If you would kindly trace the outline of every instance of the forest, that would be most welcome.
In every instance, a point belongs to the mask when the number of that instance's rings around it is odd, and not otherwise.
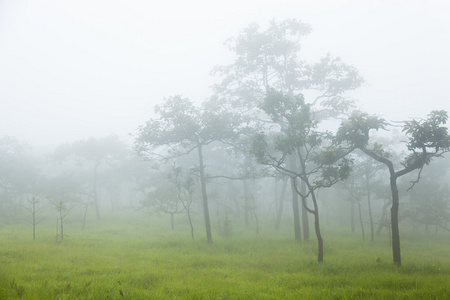
[[[48,152],[43,152],[12,136],[0,137],[0,256],[2,268],[8,272],[0,271],[0,298],[100,298],[279,299],[307,295],[311,298],[430,298],[443,299],[449,296],[446,283],[450,274],[450,200],[449,196],[450,166],[450,138],[447,127],[448,113],[444,110],[430,110],[425,118],[409,119],[394,123],[372,113],[359,110],[357,100],[347,95],[365,82],[356,67],[329,53],[316,62],[304,61],[301,55],[302,42],[311,30],[309,25],[295,19],[271,21],[267,28],[253,23],[225,43],[234,58],[232,64],[216,66],[211,73],[216,80],[210,97],[202,101],[187,98],[182,95],[168,95],[126,141],[113,134],[102,138],[89,137],[60,145]],[[371,275],[380,283],[369,284]]]

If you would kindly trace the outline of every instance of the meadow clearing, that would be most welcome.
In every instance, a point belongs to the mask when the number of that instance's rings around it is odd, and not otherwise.
[[[324,228],[325,253],[322,265],[316,262],[316,242],[313,238],[308,242],[295,241],[288,225],[280,231],[263,228],[258,235],[253,229],[234,228],[232,237],[224,239],[214,234],[214,244],[208,244],[200,223],[196,227],[196,238],[192,241],[188,228],[181,225],[173,231],[167,226],[167,219],[148,220],[144,215],[129,219],[105,219],[82,230],[77,222],[66,224],[64,241],[55,241],[55,231],[49,222],[38,227],[35,241],[32,240],[30,225],[3,225],[0,229],[0,299],[450,299],[450,233],[441,231],[436,234],[432,229],[429,233],[402,230],[402,246],[403,264],[400,268],[394,265],[387,235],[377,236],[374,242],[362,241],[360,234],[352,234],[348,228]]]

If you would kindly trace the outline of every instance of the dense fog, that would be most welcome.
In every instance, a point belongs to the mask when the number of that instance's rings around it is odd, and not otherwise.
[[[438,232],[450,230],[449,173],[449,139],[446,124],[449,105],[450,39],[449,4],[445,2],[399,1],[392,2],[336,1],[191,2],[171,1],[155,5],[142,1],[1,1],[0,9],[0,225],[53,223],[57,218],[62,239],[66,219],[83,229],[109,215],[121,212],[130,216],[167,217],[167,227],[185,226],[188,235],[205,237],[210,244],[216,236],[228,237],[245,228],[258,232],[290,227],[294,239],[318,239],[320,260],[320,228],[343,227],[370,241],[380,232],[393,230],[394,249],[398,230],[392,223],[418,230]],[[391,210],[398,203],[399,207],[393,216]]]

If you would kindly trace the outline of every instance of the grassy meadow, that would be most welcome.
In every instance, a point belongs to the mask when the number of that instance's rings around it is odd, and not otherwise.
[[[257,236],[254,230],[234,228],[232,238],[222,238],[215,234],[213,244],[207,244],[202,227],[196,225],[196,239],[191,240],[188,228],[180,225],[174,232],[166,227],[167,219],[151,221],[145,215],[126,220],[105,219],[100,222],[94,222],[83,231],[77,222],[66,224],[64,241],[55,242],[55,229],[47,223],[39,226],[33,242],[30,225],[3,225],[0,229],[0,299],[274,299],[450,299],[450,233],[422,233],[418,239],[414,232],[402,231],[402,266],[398,268],[392,262],[391,251],[387,236],[378,236],[375,242],[362,241],[359,235],[351,234],[347,228],[336,229],[324,228],[325,253],[323,265],[316,262],[316,241],[295,242],[287,225],[279,232],[264,227]]]

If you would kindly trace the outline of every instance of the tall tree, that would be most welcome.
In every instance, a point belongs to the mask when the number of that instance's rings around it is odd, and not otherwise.
[[[359,149],[366,154],[386,166],[390,175],[390,187],[392,196],[391,217],[393,261],[397,266],[401,265],[400,239],[398,214],[399,210],[399,193],[397,183],[397,179],[415,170],[419,170],[417,178],[412,184],[411,188],[419,181],[423,167],[431,162],[433,158],[440,157],[446,152],[450,151],[450,137],[448,133],[448,128],[444,126],[448,118],[447,112],[443,111],[433,111],[423,120],[414,120],[404,122],[403,131],[406,135],[408,140],[406,144],[407,148],[410,152],[401,163],[399,169],[396,170],[397,166],[380,144],[369,144],[371,131],[374,130],[386,129],[389,124],[383,119],[377,116],[371,116],[366,113],[359,112],[355,112],[346,120],[341,125],[338,131],[338,141],[348,143],[351,149]]]
[[[328,54],[315,63],[309,63],[301,58],[302,41],[311,31],[311,27],[307,24],[295,19],[287,19],[279,22],[271,21],[268,28],[262,31],[258,24],[253,24],[243,29],[237,37],[228,39],[227,43],[228,49],[236,55],[235,61],[231,65],[215,67],[213,74],[221,78],[221,82],[213,87],[216,93],[225,97],[250,118],[266,123],[274,121],[265,119],[261,111],[255,108],[260,107],[265,98],[268,89],[273,88],[290,97],[300,94],[307,95],[307,102],[313,105],[312,109],[315,111],[316,119],[326,119],[340,113],[349,107],[351,103],[345,96],[345,92],[359,87],[363,80],[355,68],[342,62],[340,58]],[[295,212],[296,206],[295,193],[293,193],[294,226],[297,233],[299,225],[298,212]],[[307,212],[303,209],[303,227],[305,239],[309,236],[308,227]],[[301,190],[306,190],[305,185]],[[293,189],[293,181],[290,185]]]
[[[330,133],[319,131],[317,127],[318,123],[313,117],[310,104],[305,103],[302,94],[294,98],[272,90],[268,94],[262,108],[274,121],[283,122],[284,130],[279,129],[268,133],[261,133],[255,136],[253,143],[253,153],[259,163],[272,166],[282,173],[291,177],[294,195],[299,195],[306,210],[314,216],[314,227],[318,243],[318,262],[323,262],[323,241],[320,229],[319,209],[317,198],[317,189],[329,187],[349,176],[351,165],[351,161],[345,158],[346,153],[335,147],[331,147]],[[306,191],[301,191],[298,187],[297,178],[306,184]],[[290,157],[294,157],[298,161],[299,167],[286,161]],[[309,206],[306,201],[307,197],[311,197],[313,207]]]
[[[135,147],[138,153],[142,156],[149,159],[160,158],[166,160],[188,154],[195,150],[197,151],[205,226],[208,243],[212,243],[211,223],[210,219],[208,197],[206,187],[205,165],[204,161],[203,148],[204,147],[214,142],[228,142],[235,138],[242,123],[239,115],[235,114],[218,98],[212,98],[202,103],[200,107],[195,106],[189,99],[178,96],[174,96],[166,99],[162,105],[157,105],[155,108],[156,117],[149,120],[144,126],[140,126],[138,135],[135,141]]]

